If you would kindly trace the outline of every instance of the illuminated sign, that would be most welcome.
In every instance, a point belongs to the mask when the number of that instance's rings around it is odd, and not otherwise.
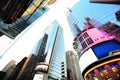
[[[119,50],[120,48],[120,44],[114,40],[110,40],[110,41],[103,42],[92,47],[92,49],[95,54],[99,59],[105,57],[109,55],[109,52],[116,50]]]

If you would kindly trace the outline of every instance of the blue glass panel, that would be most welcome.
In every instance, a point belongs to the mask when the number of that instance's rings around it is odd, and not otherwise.
[[[110,40],[110,41],[103,42],[92,47],[93,50],[95,54],[99,59],[104,57],[108,56],[110,51],[116,50],[120,49],[120,44],[118,43],[114,40]]]

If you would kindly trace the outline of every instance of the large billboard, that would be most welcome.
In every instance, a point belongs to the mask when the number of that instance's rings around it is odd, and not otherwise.
[[[106,41],[96,45],[92,47],[93,52],[94,52],[98,59],[99,58],[100,59],[109,55],[109,51],[110,52],[114,50],[119,50],[120,48],[120,44],[115,40],[109,40],[111,41]]]

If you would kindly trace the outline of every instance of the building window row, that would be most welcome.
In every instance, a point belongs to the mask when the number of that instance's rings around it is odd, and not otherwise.
[[[82,34],[83,35],[79,37],[79,41],[81,42],[87,38],[89,37],[88,33],[84,32],[86,33]]]
[[[89,36],[87,32],[83,33],[85,34],[81,34],[83,35],[79,37],[79,40],[84,50],[87,46],[88,46],[93,43],[93,41]]]
[[[92,39],[90,38],[89,37],[86,41],[89,46],[90,44],[94,43]]]
[[[83,49],[84,49],[88,46],[87,45],[85,41],[83,43],[82,41],[82,45],[81,43]]]
[[[85,32],[83,35],[84,39],[87,39],[85,38],[89,37],[88,33]]]
[[[94,43],[92,39],[90,38],[88,38],[81,43],[83,49],[85,49],[85,48],[93,43]]]
[[[82,36],[80,36],[79,41],[82,42],[84,40]]]

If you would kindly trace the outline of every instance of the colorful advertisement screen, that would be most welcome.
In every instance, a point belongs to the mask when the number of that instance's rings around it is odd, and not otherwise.
[[[92,47],[92,49],[95,54],[99,59],[105,57],[109,55],[109,51],[110,52],[114,50],[120,50],[120,44],[115,40],[111,40],[109,41],[103,42],[96,45]]]

